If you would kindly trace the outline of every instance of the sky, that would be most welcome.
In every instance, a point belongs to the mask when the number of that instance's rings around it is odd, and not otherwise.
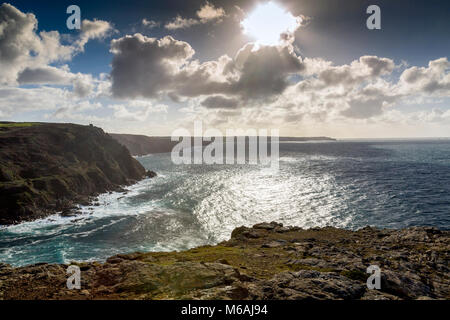
[[[192,131],[194,121],[203,121],[203,129],[216,128],[224,133],[228,129],[278,129],[283,136],[328,136],[340,138],[450,137],[450,1],[320,0],[267,0],[111,1],[6,1],[0,5],[0,121],[21,121],[67,122],[96,125],[108,132],[154,135],[171,135],[174,130],[184,127]],[[81,29],[70,30],[67,26],[67,7],[73,4],[79,6],[81,13]],[[367,29],[366,21],[372,14],[365,12],[371,4],[380,7],[381,29]]]

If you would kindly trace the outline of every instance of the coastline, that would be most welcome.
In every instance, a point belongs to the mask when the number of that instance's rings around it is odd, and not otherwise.
[[[59,213],[64,216],[73,216],[77,214],[77,205],[87,205],[93,202],[99,194],[112,191],[122,191],[124,186],[131,185],[146,177],[155,177],[155,173],[147,170],[135,159],[131,156],[128,149],[120,144],[100,128],[91,125],[87,126],[59,123],[9,123],[1,127],[0,142],[2,146],[0,150],[0,201],[2,205],[0,211],[0,225],[10,225],[46,217],[53,214]]]

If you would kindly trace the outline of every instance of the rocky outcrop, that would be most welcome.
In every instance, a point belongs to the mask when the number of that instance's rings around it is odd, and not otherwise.
[[[286,227],[276,223],[261,223],[250,228],[244,227],[235,229],[230,240],[214,246],[205,246],[181,252],[167,252],[137,253],[113,256],[105,262],[77,263],[81,270],[81,290],[70,290],[66,288],[66,265],[41,264],[19,268],[0,264],[0,298],[5,299],[361,299],[366,300],[419,299],[450,299],[449,257],[450,243],[450,232],[427,227],[398,230],[381,230],[367,227],[358,231],[343,230],[329,227],[304,230],[297,227]],[[366,268],[370,265],[378,265],[381,269],[381,290],[371,290],[366,287]]]
[[[112,138],[101,129],[93,126],[85,126],[70,124],[31,123],[24,126],[18,123],[3,123],[0,127],[0,224],[10,224],[43,217],[59,211],[65,214],[71,214],[75,204],[83,203],[87,204],[91,197],[103,192],[117,190],[122,186],[131,184],[143,178],[146,172],[139,162],[132,157],[127,149]]]

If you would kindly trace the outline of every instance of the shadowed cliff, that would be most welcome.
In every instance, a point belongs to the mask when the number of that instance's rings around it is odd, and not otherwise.
[[[117,190],[123,185],[129,185],[143,178],[145,174],[145,170],[140,163],[131,156],[129,151],[101,129],[93,126],[84,126],[72,124],[28,123],[8,123],[2,122],[0,126],[0,224],[10,224],[43,217],[58,211],[68,212],[76,204],[87,204],[92,196],[108,191]]]

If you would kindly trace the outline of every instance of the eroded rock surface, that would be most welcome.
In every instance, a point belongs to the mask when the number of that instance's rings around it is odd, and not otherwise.
[[[205,246],[181,252],[167,252],[137,253],[113,256],[105,262],[77,263],[81,270],[81,290],[70,290],[66,288],[66,265],[41,264],[16,268],[0,263],[0,299],[233,299],[358,299],[369,300],[414,299],[450,299],[449,257],[450,247],[450,232],[426,227],[397,230],[381,230],[367,227],[358,231],[343,230],[329,227],[304,230],[297,227],[285,227],[277,223],[262,223],[251,228],[241,227],[234,230],[230,240],[214,246]],[[381,290],[369,290],[366,285],[367,274],[365,269],[370,265],[378,265],[381,269]]]

